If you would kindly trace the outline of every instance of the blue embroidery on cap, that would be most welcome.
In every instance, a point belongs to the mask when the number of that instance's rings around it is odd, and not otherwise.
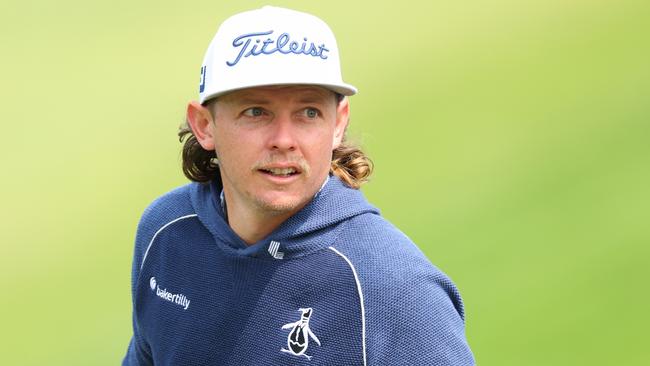
[[[234,39],[232,43],[234,48],[241,48],[236,58],[232,61],[225,61],[228,66],[234,66],[240,61],[242,57],[257,56],[263,54],[268,55],[278,52],[284,54],[301,54],[328,59],[326,52],[331,51],[323,44],[318,46],[304,37],[301,42],[292,39],[288,33],[283,33],[275,39],[269,37],[264,40],[260,38],[255,39],[255,43],[251,45],[253,38],[271,35],[275,31],[271,30],[266,32],[252,33],[244,34]]]
[[[206,66],[202,66],[201,69],[201,74],[199,90],[201,94],[204,91],[205,87],[206,68]]]

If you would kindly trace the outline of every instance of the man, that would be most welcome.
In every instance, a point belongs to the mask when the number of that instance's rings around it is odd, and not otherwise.
[[[188,103],[187,125],[181,129],[184,173],[194,182],[160,197],[145,211],[138,228],[133,267],[133,336],[123,365],[472,365],[474,361],[464,335],[464,315],[460,296],[452,282],[433,266],[408,238],[379,215],[358,190],[371,173],[371,163],[359,149],[345,145],[344,137],[349,117],[349,97],[357,90],[342,81],[336,40],[328,26],[315,16],[286,9],[266,7],[236,15],[223,22],[211,43],[202,64],[199,101]]]

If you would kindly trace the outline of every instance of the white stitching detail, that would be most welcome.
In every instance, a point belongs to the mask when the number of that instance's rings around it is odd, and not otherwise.
[[[361,311],[362,329],[362,339],[363,361],[363,365],[365,366],[367,365],[366,356],[366,347],[365,316],[365,312],[363,296],[361,287],[359,279],[355,268],[349,259],[344,255],[336,249],[330,245],[329,249],[330,249],[340,256],[347,262],[351,269],[353,273],[355,280],[360,300]]]
[[[140,270],[142,269],[146,259],[149,251],[155,239],[162,230],[163,230],[170,225],[176,222],[187,218],[199,216],[196,214],[191,214],[185,216],[179,217],[167,223],[157,230],[156,232],[153,236],[144,254],[140,268]]]

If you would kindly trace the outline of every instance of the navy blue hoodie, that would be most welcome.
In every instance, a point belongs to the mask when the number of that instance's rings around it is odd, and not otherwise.
[[[218,180],[206,184],[192,183],[172,191],[153,202],[145,211],[138,227],[132,273],[133,319],[134,334],[122,365],[474,365],[474,360],[465,338],[463,305],[457,289],[447,276],[437,269],[409,239],[380,215],[377,209],[367,203],[361,192],[347,187],[337,177],[331,177],[311,202],[262,240],[248,247],[228,226],[219,198],[222,186]]]

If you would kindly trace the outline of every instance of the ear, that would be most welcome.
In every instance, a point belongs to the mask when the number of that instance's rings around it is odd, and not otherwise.
[[[339,147],[343,139],[349,120],[349,99],[345,96],[338,104],[337,106],[336,121],[333,139],[333,150]]]
[[[192,101],[188,103],[186,117],[188,123],[194,135],[201,146],[206,150],[211,151],[215,150],[213,135],[214,131],[213,129],[214,125],[212,115],[208,109],[196,101]]]

